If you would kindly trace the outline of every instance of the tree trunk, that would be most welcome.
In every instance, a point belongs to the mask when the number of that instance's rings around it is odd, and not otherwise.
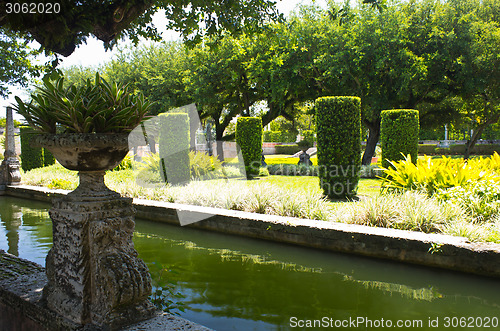
[[[371,160],[375,153],[375,150],[380,137],[380,122],[375,122],[377,123],[370,123],[370,125],[368,125],[369,130],[369,134],[368,136],[366,145],[362,160],[362,165],[369,165],[371,164]]]
[[[484,128],[484,126],[480,126],[475,130],[471,138],[472,139],[467,140],[466,146],[464,154],[464,160],[470,159],[469,158],[476,143],[479,139],[481,135]]]
[[[211,128],[211,124],[209,121],[206,125],[206,139],[208,155],[211,156],[213,155],[212,142]]]
[[[217,142],[217,155],[218,159],[220,162],[224,162],[224,154],[223,145],[223,141],[218,139],[216,142]]]
[[[219,161],[224,162],[223,139],[222,141],[222,138],[225,127],[224,129],[221,124],[216,121],[216,137],[217,153],[217,157]]]
[[[152,135],[148,136],[149,140],[148,138],[148,142],[150,149],[151,153],[155,154],[156,152],[156,144],[155,137]]]
[[[465,161],[469,158],[476,143],[480,138],[484,129],[489,125],[497,122],[500,118],[500,116],[496,116],[493,118],[491,118],[482,124],[477,127],[472,136],[470,140],[467,141],[464,156]]]

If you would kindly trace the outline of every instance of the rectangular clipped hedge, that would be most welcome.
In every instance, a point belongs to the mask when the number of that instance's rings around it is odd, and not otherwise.
[[[463,155],[465,152],[465,144],[453,144],[448,147],[439,147],[435,144],[419,144],[418,149],[418,154],[433,155]],[[495,152],[500,153],[500,145],[490,144],[476,144],[472,150],[472,155],[491,155]]]
[[[43,165],[45,166],[49,166],[55,164],[55,158],[51,152],[47,149],[43,148]]]
[[[188,114],[182,113],[167,113],[159,115],[160,122],[159,143],[159,151],[163,180],[173,185],[181,185],[187,183],[190,179],[190,163],[189,159],[190,141],[190,130]]]
[[[360,98],[356,97],[322,97],[317,99],[315,104],[316,114],[318,169],[321,187],[326,196],[333,199],[342,199],[354,197],[356,195],[359,178],[359,172],[361,165],[361,105]]]
[[[36,168],[40,168],[44,166],[43,149],[41,148],[34,148],[30,146],[30,140],[34,133],[35,135],[35,130],[30,127],[26,126],[22,126],[18,129],[20,129],[21,161],[21,167],[24,171],[28,171]]]
[[[492,155],[495,151],[500,154],[500,145],[488,144],[476,144],[472,149],[472,154],[479,155]],[[454,144],[449,146],[449,154],[452,155],[463,155],[465,152],[466,146],[462,144]]]
[[[276,145],[275,148],[276,154],[281,154],[292,155],[302,150],[301,149],[298,145],[299,144],[283,144],[281,145]]]
[[[296,134],[284,131],[264,131],[263,134],[263,141],[266,142],[294,142],[296,139]]]
[[[258,117],[238,117],[236,125],[236,130],[235,134],[236,142],[240,149],[244,160],[245,168],[247,177],[250,178],[259,174],[259,169],[261,164],[262,150],[262,120]]]
[[[432,155],[436,154],[436,152],[437,144],[419,144],[418,147],[418,154]]]
[[[417,110],[411,109],[394,109],[392,110],[383,110],[381,113],[381,134],[382,162],[382,166],[386,168],[390,166],[389,161],[398,161],[403,159],[409,154],[413,162],[416,162],[418,154],[419,122],[419,114]]]

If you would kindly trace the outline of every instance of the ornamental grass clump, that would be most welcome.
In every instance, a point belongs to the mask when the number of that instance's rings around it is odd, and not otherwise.
[[[450,235],[464,237],[473,242],[487,242],[500,243],[500,219],[495,222],[490,223],[486,223],[478,221],[461,220],[449,222],[441,226],[442,233]]]
[[[356,203],[346,204],[342,208],[338,208],[336,212],[336,218],[341,222],[365,225],[406,230],[419,231],[427,233],[439,233],[444,225],[455,221],[464,220],[467,215],[465,211],[458,206],[443,203],[433,198],[427,197],[424,193],[410,191],[402,194],[392,194],[382,195],[376,198],[361,201]]]
[[[58,78],[53,84],[47,77],[43,81],[43,85],[37,89],[31,96],[32,100],[28,103],[24,103],[20,98],[16,97],[17,104],[15,108],[18,113],[25,118],[29,125],[38,132],[45,133],[128,133],[147,118],[147,113],[152,103],[145,100],[141,93],[135,93],[127,84],[117,83],[109,83],[97,73],[94,80],[88,79],[85,84],[80,87],[72,85],[64,88],[64,77]]]

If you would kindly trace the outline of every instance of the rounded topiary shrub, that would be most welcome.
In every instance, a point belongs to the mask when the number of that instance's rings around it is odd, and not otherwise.
[[[361,165],[361,105],[360,98],[356,97],[322,97],[317,99],[315,104],[316,114],[318,169],[318,175],[320,179],[320,185],[325,195],[333,199],[340,199],[351,198],[356,195],[359,178],[359,172]]]
[[[188,114],[183,113],[168,113],[159,115],[160,123],[159,144],[160,166],[163,180],[173,185],[184,184],[190,180],[190,163],[189,159],[190,143],[190,131]]]
[[[35,133],[35,130],[30,127],[26,126],[21,126],[20,129],[21,161],[21,166],[24,171],[28,171],[32,169],[39,168],[44,166],[43,161],[43,152],[42,148],[34,148],[30,146],[30,141],[32,137]]]
[[[255,117],[238,117],[236,125],[236,142],[241,151],[244,161],[247,177],[257,176],[259,173],[259,169],[261,164],[262,146],[262,122],[261,118]]]
[[[419,120],[419,114],[417,110],[409,109],[396,109],[392,110],[385,110],[381,112],[381,137],[382,159],[382,166],[386,168],[390,166],[390,161],[398,161],[404,159],[407,155],[411,156],[412,162],[416,162],[418,154]]]

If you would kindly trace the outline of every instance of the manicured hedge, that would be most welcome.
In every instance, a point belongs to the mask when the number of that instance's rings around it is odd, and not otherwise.
[[[261,164],[262,146],[262,122],[261,118],[255,117],[238,117],[236,125],[236,130],[235,134],[236,138],[236,142],[241,150],[244,161],[247,178],[259,175],[259,168]]]
[[[470,154],[477,155],[492,155],[495,151],[500,154],[500,145],[490,144],[476,144],[472,149],[472,153]],[[444,154],[455,155],[462,155],[465,153],[466,145],[464,144],[451,144],[450,147],[442,151],[440,151]]]
[[[296,139],[296,134],[294,133],[282,131],[264,131],[263,134],[263,141],[266,142],[294,142]]]
[[[52,153],[48,150],[44,148],[43,149],[43,165],[45,166],[49,166],[55,164],[55,158]]]
[[[266,167],[270,175],[298,176],[318,176],[318,166],[311,166],[291,164],[271,164]]]
[[[432,155],[436,154],[436,152],[437,144],[419,144],[418,147],[418,152],[419,154]]]
[[[189,119],[187,114],[181,113],[168,113],[159,115],[160,120],[159,151],[163,180],[173,185],[181,185],[187,183],[190,178],[190,165],[189,161],[190,135]]]
[[[42,148],[35,148],[30,146],[30,140],[35,132],[31,127],[25,126],[21,126],[20,129],[21,153],[21,166],[24,171],[28,171],[37,168],[43,167],[43,152]]]
[[[361,165],[361,103],[359,97],[321,97],[316,100],[315,106],[316,112],[317,146],[318,161],[320,185],[323,190],[325,195],[334,199],[339,199],[350,198],[356,195],[359,178],[359,172]]]
[[[394,109],[392,110],[385,110],[381,112],[381,137],[382,159],[382,166],[386,168],[390,166],[389,161],[397,161],[405,158],[409,154],[413,162],[416,162],[418,154],[419,120],[419,114],[417,110],[409,109]]]
[[[472,150],[473,154],[480,155],[493,155],[495,151],[496,152],[500,154],[500,145],[496,144],[476,144],[473,148]]]
[[[298,145],[299,144],[283,144],[281,145],[276,145],[275,148],[276,154],[281,154],[292,155],[302,150],[301,149]]]

